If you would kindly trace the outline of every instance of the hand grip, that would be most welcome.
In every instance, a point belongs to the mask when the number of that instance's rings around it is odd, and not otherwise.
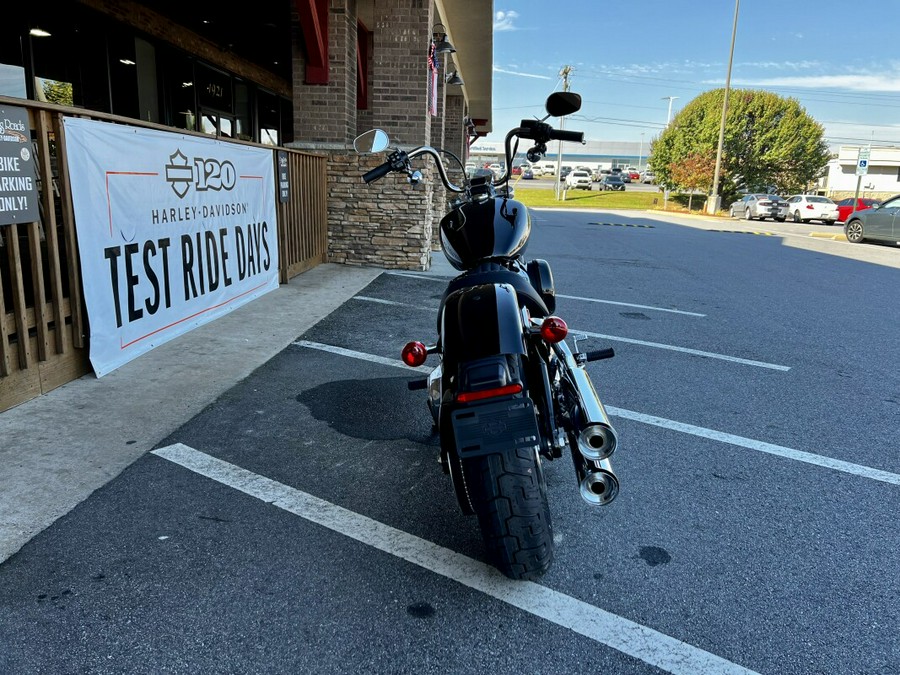
[[[550,136],[551,140],[557,140],[561,141],[583,143],[584,141],[584,132],[574,131],[570,131],[554,129],[551,132]]]
[[[611,348],[604,349],[587,352],[584,355],[587,362],[593,361],[600,360],[611,358],[614,356],[614,350]]]
[[[368,184],[383,177],[392,170],[392,166],[390,162],[387,162],[367,172],[363,176],[363,181]]]

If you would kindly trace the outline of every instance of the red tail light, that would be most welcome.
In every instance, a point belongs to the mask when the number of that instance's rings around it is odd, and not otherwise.
[[[402,350],[401,357],[404,363],[411,367],[417,367],[423,365],[427,356],[427,349],[423,343],[417,341],[413,341],[406,344]]]
[[[563,340],[567,335],[568,331],[567,324],[560,317],[551,316],[544,319],[541,326],[540,331],[542,338],[549,343],[557,343]]]
[[[812,204],[808,204],[807,203],[806,208],[811,210],[815,208],[814,207]]]
[[[469,402],[502,396],[521,393],[523,388],[521,384],[516,383],[500,387],[477,391],[459,393],[456,398],[458,402],[463,403]]]

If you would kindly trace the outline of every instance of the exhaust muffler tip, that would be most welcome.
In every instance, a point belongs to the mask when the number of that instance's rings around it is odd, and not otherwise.
[[[586,459],[592,461],[598,461],[606,459],[613,454],[617,446],[617,435],[612,427],[604,424],[594,424],[584,428],[578,435],[578,444],[581,455]]]
[[[617,495],[619,490],[619,484],[617,479],[614,474],[604,471],[593,471],[585,475],[580,484],[580,493],[583,499],[588,503],[592,505],[606,505],[613,501]]]

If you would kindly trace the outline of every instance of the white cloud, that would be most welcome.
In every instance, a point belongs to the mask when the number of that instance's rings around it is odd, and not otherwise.
[[[520,16],[517,12],[512,10],[507,12],[501,11],[496,11],[493,27],[494,32],[505,31],[510,31],[517,30],[517,28],[514,24],[514,21]]]
[[[495,65],[493,67],[493,72],[513,75],[530,78],[549,80],[553,79],[553,78],[543,75],[527,73],[511,70],[507,70]]]
[[[756,79],[752,78],[737,79],[732,82],[736,86],[781,87],[826,89],[839,89],[855,91],[882,92],[900,92],[900,80],[895,72],[875,75],[852,74],[763,78]],[[721,81],[707,80],[703,84],[721,84]]]

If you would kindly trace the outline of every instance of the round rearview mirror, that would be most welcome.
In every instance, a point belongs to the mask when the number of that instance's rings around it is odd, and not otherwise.
[[[549,96],[546,102],[546,110],[549,115],[555,117],[561,117],[578,111],[581,106],[581,96],[573,92],[555,92]]]
[[[380,153],[389,147],[389,138],[386,132],[380,129],[373,129],[362,134],[354,140],[354,148],[360,154]]]

